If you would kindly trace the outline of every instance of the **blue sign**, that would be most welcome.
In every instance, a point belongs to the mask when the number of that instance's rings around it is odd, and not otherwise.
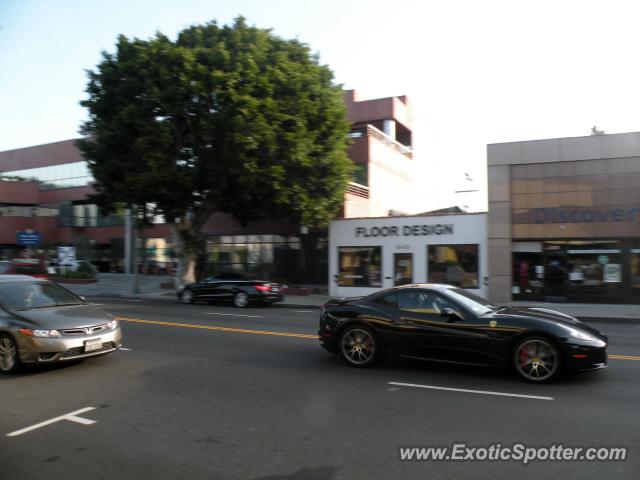
[[[23,246],[33,246],[41,244],[41,234],[37,232],[31,231],[21,231],[17,233],[17,244]]]

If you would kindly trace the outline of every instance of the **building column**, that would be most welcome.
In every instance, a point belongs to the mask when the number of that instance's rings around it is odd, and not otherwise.
[[[383,132],[394,141],[396,140],[396,124],[395,120],[389,119],[383,121]]]
[[[512,245],[511,198],[510,194],[511,178],[511,167],[508,165],[488,166],[488,197],[489,202],[488,229],[489,277],[489,299],[496,304],[512,301]]]

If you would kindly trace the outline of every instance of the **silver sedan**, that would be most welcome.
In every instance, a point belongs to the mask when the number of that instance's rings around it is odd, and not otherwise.
[[[114,317],[98,308],[88,304],[81,298],[60,286],[51,282],[27,276],[13,275],[0,275],[0,372],[9,373],[16,372],[23,364],[41,364],[80,359],[110,353],[120,348],[122,341],[122,333],[119,323]]]

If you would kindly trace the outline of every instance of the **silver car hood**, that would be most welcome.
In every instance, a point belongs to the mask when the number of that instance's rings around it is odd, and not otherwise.
[[[16,310],[10,312],[17,318],[33,325],[32,328],[53,329],[67,329],[85,327],[104,324],[112,320],[113,316],[96,307],[91,305],[83,304],[79,305],[39,308],[27,310]]]

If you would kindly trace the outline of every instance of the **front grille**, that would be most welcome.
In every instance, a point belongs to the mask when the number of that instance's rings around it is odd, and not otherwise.
[[[90,352],[85,352],[84,346],[72,348],[66,351],[62,356],[62,358],[70,358],[87,354],[92,354],[110,350],[115,348],[116,346],[114,342],[107,342],[102,344],[102,348],[98,350],[94,350]]]
[[[82,328],[64,329],[59,331],[64,335],[72,336],[85,335],[91,335],[103,331],[107,329],[107,324],[102,324],[104,325],[99,325]]]

